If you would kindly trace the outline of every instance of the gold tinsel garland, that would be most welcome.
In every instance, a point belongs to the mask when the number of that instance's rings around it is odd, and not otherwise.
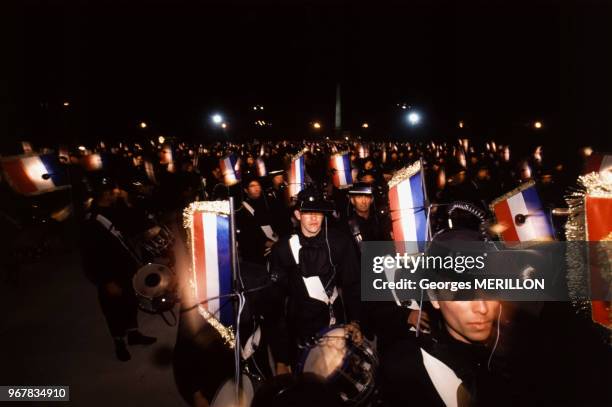
[[[582,242],[587,241],[587,233],[585,201],[587,196],[596,197],[612,198],[612,184],[608,182],[596,172],[578,177],[578,186],[566,196],[565,200],[568,205],[569,215],[565,227],[566,238],[568,242],[566,257],[567,269],[567,281],[569,294],[576,313],[586,318],[591,318],[591,303],[589,299],[589,280],[587,252]],[[606,281],[612,281],[612,276],[610,272],[610,267],[606,267],[602,276]],[[597,254],[601,260],[607,253],[606,248],[610,243],[606,243],[603,251]],[[607,263],[610,258],[605,258]],[[612,341],[612,330],[610,332]]]
[[[524,183],[514,189],[495,199],[489,204],[489,209],[494,213],[494,208],[499,202],[505,201],[523,191],[535,185],[535,181],[532,180]]]
[[[303,149],[291,157],[290,163],[294,163],[292,162],[298,159],[305,154],[308,150],[309,149],[305,148]]]
[[[189,252],[191,253],[191,272],[193,275],[195,264],[194,247],[193,217],[196,212],[208,212],[217,214],[230,215],[230,209],[229,201],[201,201],[191,203],[183,212],[183,227],[187,229],[188,239],[187,238]],[[226,327],[212,314],[201,304],[198,304],[198,311],[203,318],[219,333],[226,345],[233,349],[235,345],[235,336],[232,327]],[[191,288],[195,294],[195,282],[192,278],[189,283]]]
[[[416,162],[395,172],[393,176],[388,183],[389,190],[390,189],[407,179],[408,179],[420,171],[421,171],[421,161],[416,161]]]

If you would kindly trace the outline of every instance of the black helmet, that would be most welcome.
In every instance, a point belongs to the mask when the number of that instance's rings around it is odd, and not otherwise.
[[[372,185],[367,183],[361,182],[357,182],[349,189],[348,194],[351,195],[372,195],[373,193],[372,189]]]
[[[297,203],[295,208],[301,212],[333,212],[334,208],[332,203],[326,200],[322,192],[313,185],[310,185],[298,193],[297,199]]]

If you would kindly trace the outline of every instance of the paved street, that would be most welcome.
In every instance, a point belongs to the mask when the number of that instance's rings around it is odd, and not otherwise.
[[[97,302],[95,287],[82,275],[80,261],[72,239],[66,239],[60,244],[68,248],[62,251],[57,241],[52,255],[38,262],[24,266],[15,279],[12,275],[7,279],[7,270],[0,271],[0,306],[3,321],[0,327],[0,385],[70,385],[71,406],[115,406],[132,405],[181,406],[185,404],[176,390],[172,370],[172,350],[175,342],[176,328],[167,326],[160,317],[139,313],[141,332],[158,337],[157,343],[149,347],[130,347],[132,361],[122,363],[115,358],[113,344]],[[14,405],[25,406],[23,402]]]

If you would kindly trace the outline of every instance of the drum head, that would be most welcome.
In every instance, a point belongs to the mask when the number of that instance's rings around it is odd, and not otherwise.
[[[220,387],[211,404],[211,407],[248,407],[250,406],[254,396],[254,388],[249,376],[242,374],[241,379],[240,387],[238,390],[238,399],[237,401],[236,386],[233,378],[228,380]]]
[[[133,279],[133,286],[136,293],[144,297],[153,298],[160,296],[168,292],[173,280],[173,275],[169,268],[163,265],[150,263],[140,268],[134,276]]]
[[[305,358],[303,365],[303,372],[309,372],[314,373],[324,378],[328,378],[336,371],[341,368],[345,359],[347,351],[346,340],[346,330],[342,326],[328,331],[318,340],[316,345],[309,350]]]

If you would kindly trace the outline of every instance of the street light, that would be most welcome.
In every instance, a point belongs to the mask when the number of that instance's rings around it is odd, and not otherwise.
[[[224,130],[225,129],[227,128],[227,123],[222,123],[221,126]]]
[[[321,128],[321,124],[318,122],[314,122],[313,124],[313,128],[315,129],[319,129]]]
[[[369,124],[366,122],[364,122],[361,127],[365,129],[369,128]]]
[[[140,124],[139,125],[141,129],[146,129],[148,125],[147,124],[146,122],[140,122]]]
[[[212,120],[214,124],[219,125],[223,123],[223,117],[219,114],[215,114],[212,116]]]
[[[460,128],[464,128],[464,123],[463,121],[459,121],[458,126]]]
[[[408,114],[407,118],[409,123],[414,126],[415,125],[416,125],[420,122],[421,118],[419,114],[415,112],[412,112]]]
[[[538,121],[537,120],[534,124],[534,128],[537,129],[541,129],[543,126],[542,122]]]

